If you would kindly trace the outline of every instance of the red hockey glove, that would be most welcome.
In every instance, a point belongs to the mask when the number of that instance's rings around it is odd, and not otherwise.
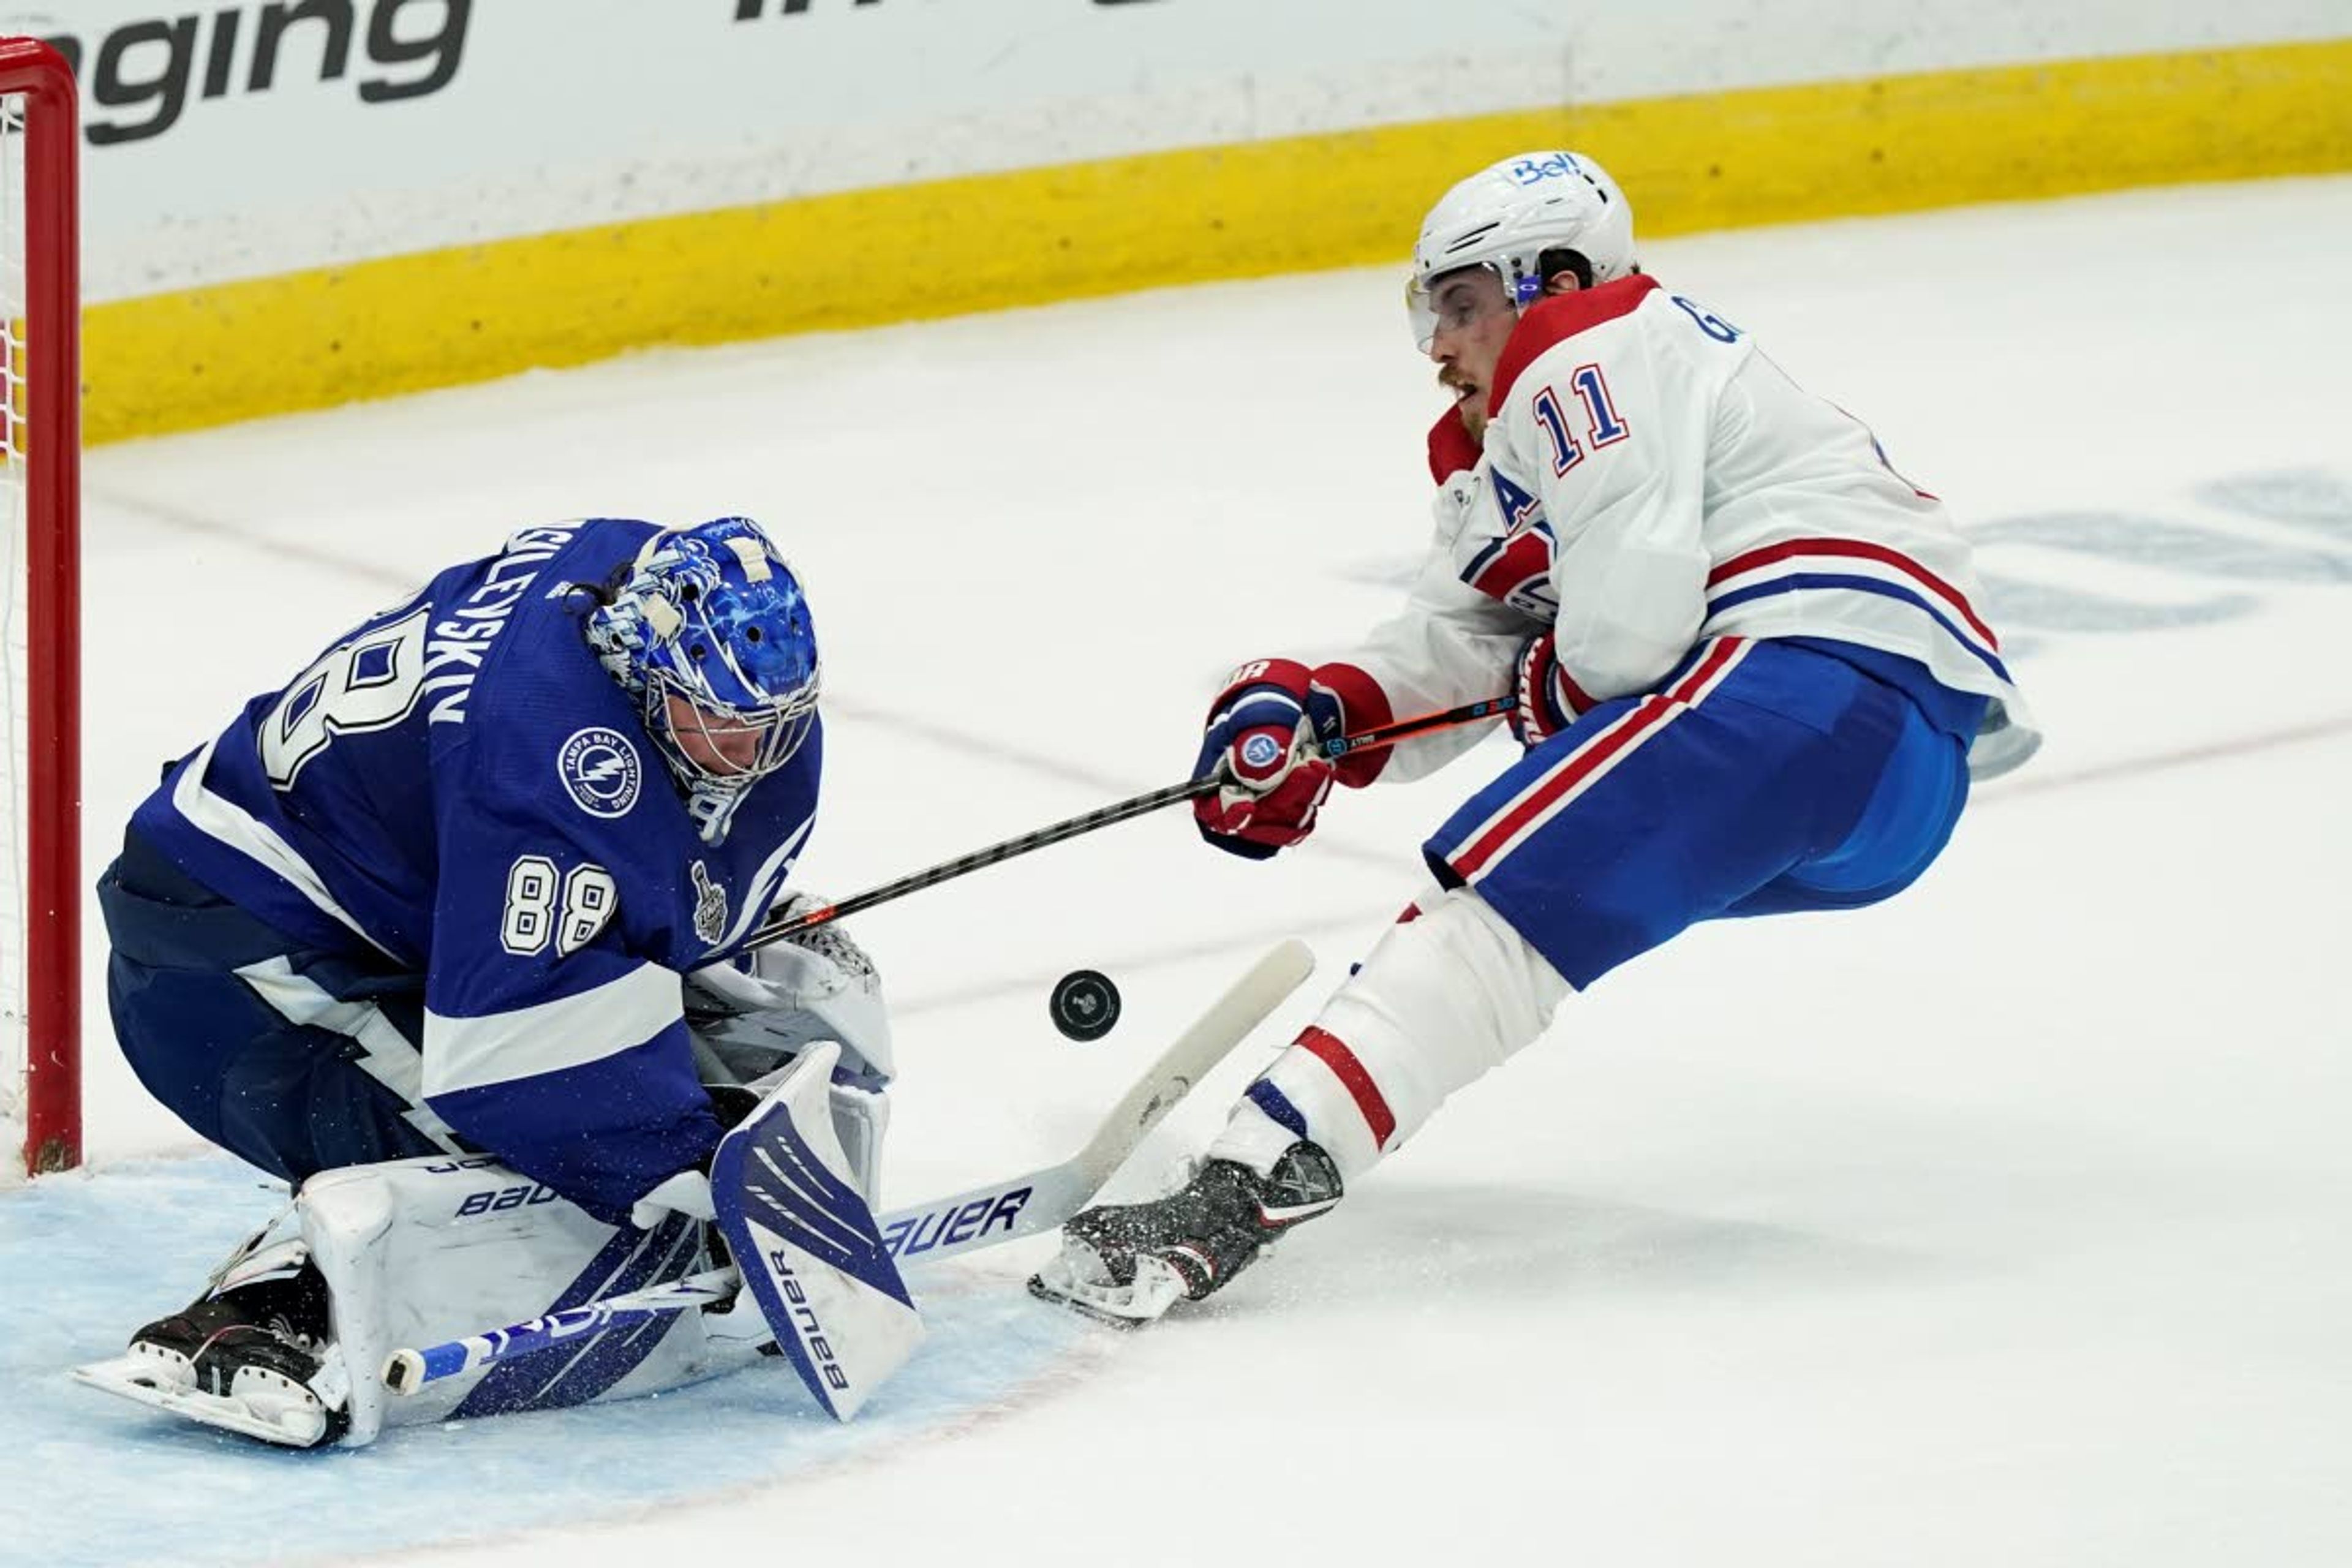
[[[1517,705],[1507,717],[1511,731],[1523,746],[1532,749],[1569,728],[1592,702],[1576,685],[1558,661],[1554,634],[1549,631],[1528,640],[1517,657],[1515,688]]]
[[[1309,668],[1293,659],[1256,660],[1238,668],[1211,706],[1193,776],[1217,776],[1221,788],[1194,799],[1194,816],[1205,841],[1245,858],[1264,859],[1307,837],[1335,779],[1333,763],[1312,752],[1321,718],[1329,718],[1336,734],[1337,705],[1328,694],[1314,691]]]

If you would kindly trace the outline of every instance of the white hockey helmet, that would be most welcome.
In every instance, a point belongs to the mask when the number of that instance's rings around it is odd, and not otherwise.
[[[1590,270],[1589,283],[1606,282],[1637,271],[1630,206],[1613,180],[1596,162],[1572,151],[1536,151],[1505,158],[1454,185],[1427,214],[1416,243],[1407,300],[1418,345],[1426,353],[1438,327],[1429,293],[1434,279],[1465,268],[1484,265],[1497,273],[1517,309],[1524,309],[1542,293],[1546,275],[1540,260],[1548,251],[1572,250]]]

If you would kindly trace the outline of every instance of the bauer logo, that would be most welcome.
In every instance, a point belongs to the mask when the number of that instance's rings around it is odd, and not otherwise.
[[[816,1372],[831,1389],[846,1392],[850,1384],[798,1277],[790,1261],[790,1253],[781,1248],[770,1248],[767,1258],[797,1338]]]
[[[892,1257],[911,1258],[943,1246],[952,1249],[1001,1228],[1010,1235],[1016,1234],[1018,1216],[1033,1196],[1034,1188],[1024,1186],[1005,1193],[977,1197],[963,1204],[899,1218],[883,1232],[885,1249]]]
[[[161,137],[179,122],[192,104],[239,95],[251,97],[349,80],[359,103],[375,105],[430,96],[453,81],[461,62],[474,0],[270,0],[129,21],[108,31],[64,32],[58,16],[29,10],[0,12],[0,31],[38,36],[64,55],[83,87],[85,139],[95,148]]]
[[[640,792],[642,769],[636,750],[628,738],[611,729],[593,726],[575,732],[562,747],[558,760],[558,774],[573,802],[592,816],[609,819],[623,816],[634,806]]]
[[[464,1219],[559,1202],[559,1194],[545,1185],[525,1184],[474,1192],[465,1197],[455,1211],[453,1218]]]

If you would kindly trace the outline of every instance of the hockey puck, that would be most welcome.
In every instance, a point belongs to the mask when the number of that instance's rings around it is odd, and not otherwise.
[[[1055,1029],[1073,1041],[1090,1042],[1103,1037],[1117,1025],[1122,1007],[1118,991],[1107,976],[1094,970],[1079,970],[1065,975],[1055,986],[1050,998],[1050,1012]]]

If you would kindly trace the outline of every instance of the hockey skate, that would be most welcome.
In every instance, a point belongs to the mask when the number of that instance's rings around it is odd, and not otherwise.
[[[1236,1160],[1213,1159],[1199,1165],[1184,1186],[1168,1196],[1139,1205],[1097,1206],[1079,1214],[1064,1227],[1062,1251],[1029,1281],[1030,1293],[1121,1326],[1155,1321],[1180,1299],[1199,1300],[1218,1290],[1258,1258],[1276,1237],[1333,1207],[1344,1194],[1340,1176],[1327,1153],[1313,1142],[1302,1141],[1290,1145],[1265,1177]]]
[[[333,1443],[349,1427],[348,1379],[330,1342],[327,1288],[317,1269],[302,1258],[289,1271],[212,1291],[184,1309],[135,1331],[124,1356],[75,1369],[78,1381],[199,1423],[285,1447],[313,1447]]]

